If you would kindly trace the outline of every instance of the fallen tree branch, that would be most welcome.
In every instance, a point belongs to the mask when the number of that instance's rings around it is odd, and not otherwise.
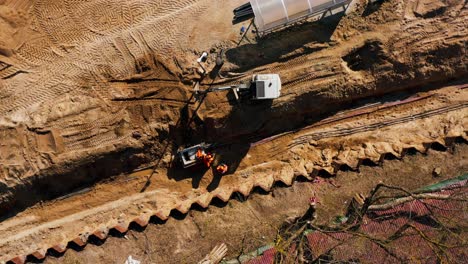
[[[431,199],[442,200],[446,200],[450,199],[450,195],[434,194],[429,193],[425,194],[416,194],[409,196],[401,198],[396,199],[390,202],[384,204],[374,205],[369,205],[368,210],[372,211],[376,211],[387,210],[395,207],[401,204],[409,202],[414,200],[421,199]]]

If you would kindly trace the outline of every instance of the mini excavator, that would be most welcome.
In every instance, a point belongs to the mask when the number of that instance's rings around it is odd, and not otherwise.
[[[244,94],[248,94],[251,100],[270,100],[278,98],[281,92],[281,81],[278,74],[255,74],[249,83],[244,83],[230,86],[209,88],[209,89],[202,91],[196,90],[195,95],[205,95],[211,92],[226,91],[232,90],[237,100],[239,100],[240,96],[244,97]],[[214,160],[213,145],[211,144],[202,143],[177,151],[177,159],[183,168],[188,168],[203,164],[207,167],[210,168]],[[227,172],[228,168],[226,164],[222,163],[216,168],[219,173],[223,174]]]

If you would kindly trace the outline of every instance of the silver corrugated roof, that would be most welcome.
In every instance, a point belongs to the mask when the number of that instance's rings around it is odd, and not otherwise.
[[[250,0],[251,5],[255,15],[255,22],[260,31],[264,31],[280,25],[288,23],[304,16],[325,10],[337,4],[345,2],[348,0]]]

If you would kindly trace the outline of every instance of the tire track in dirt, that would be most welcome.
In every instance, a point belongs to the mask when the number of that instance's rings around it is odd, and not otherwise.
[[[4,3],[4,5],[11,7],[17,10],[27,10],[31,8],[33,4],[33,2],[28,0],[6,0]]]
[[[94,38],[83,37],[85,33],[79,36],[74,36],[67,33],[77,31],[69,29],[65,32],[57,31],[57,25],[78,25],[66,15],[57,20],[46,19],[49,13],[54,11],[58,12],[67,9],[63,4],[65,2],[60,1],[45,5],[44,3],[39,1],[34,5],[34,12],[41,27],[53,45],[52,50],[55,50],[59,54],[50,53],[50,50],[42,50],[29,45],[26,43],[20,48],[19,52],[26,62],[39,66],[46,61],[56,61],[58,56],[68,55],[65,60],[71,61],[82,69],[92,70],[96,69],[87,64],[80,58],[88,49],[93,54],[102,54],[102,56],[106,56],[108,52],[102,52],[102,48],[111,43],[113,36],[98,39]],[[76,80],[83,83],[83,71],[67,63],[60,65],[52,64],[46,65],[49,69],[35,78],[36,93],[32,95],[28,95],[31,90],[22,83],[19,87],[15,87],[15,98],[24,97],[20,99],[22,106],[16,105],[10,109],[0,109],[0,115],[4,115],[15,111],[24,109],[32,103],[30,98],[35,97],[34,104],[44,103],[72,90],[73,84],[68,85],[60,83],[63,78],[59,79],[59,85],[51,84],[50,73],[59,72],[63,72],[63,65],[67,65],[67,68],[75,68],[73,73],[68,73],[69,79]],[[183,12],[188,12],[192,14],[200,14],[208,2],[206,1],[200,6],[201,1],[180,1],[175,4],[167,3],[161,6],[163,15],[155,16],[147,16],[142,20],[142,24],[127,29],[122,32],[120,30],[116,34],[123,35],[127,39],[132,40],[131,32],[150,27],[156,27],[153,31],[157,34],[160,28],[165,28],[172,23],[180,24],[182,21],[175,21],[176,16]],[[127,67],[118,67],[122,63],[118,63],[111,67],[106,67],[101,71],[106,72],[110,76],[126,76],[130,73],[134,72],[134,63],[140,55],[146,54],[146,51],[142,50],[134,38],[133,41],[126,43],[124,41],[119,50],[122,54],[121,61],[126,62]],[[158,50],[162,55],[170,53],[172,48],[176,46],[177,36],[181,36],[185,33],[179,33],[179,35],[170,34],[160,39],[156,38],[152,48]],[[63,44],[73,44],[81,41],[92,41],[85,47],[79,47],[80,55],[78,56],[59,48]],[[51,88],[56,91],[60,88],[56,86],[63,86],[62,92],[53,92],[47,91]],[[105,60],[113,61],[113,57],[109,57]],[[135,53],[131,53],[135,48],[139,50]],[[40,56],[32,56],[32,54],[40,54]],[[51,46],[44,42],[44,46]],[[129,43],[133,48],[129,49]],[[162,49],[157,48],[161,44]],[[29,47],[35,50],[28,50]],[[117,36],[117,41],[121,38]]]
[[[16,51],[15,55],[23,64],[27,65],[26,67],[28,68],[40,66],[44,63],[51,63],[60,59],[61,57],[56,54],[50,49],[48,50],[41,48],[41,46],[49,46],[53,44],[45,39],[39,39],[31,43],[26,43],[22,45]]]
[[[375,124],[349,128],[338,130],[327,131],[321,132],[305,135],[295,139],[293,143],[288,146],[289,149],[298,145],[306,143],[311,140],[319,140],[324,138],[335,137],[340,137],[362,132],[366,132],[383,128],[389,126],[417,120],[418,119],[428,118],[429,117],[442,114],[450,111],[454,111],[464,109],[468,107],[468,103],[463,103],[459,104],[456,104],[422,113],[408,116],[407,117],[399,118]]]

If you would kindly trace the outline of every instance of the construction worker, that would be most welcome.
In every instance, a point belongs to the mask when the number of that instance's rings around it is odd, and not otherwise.
[[[201,160],[204,158],[205,154],[202,149],[203,148],[198,148],[196,155],[197,160],[198,159]]]
[[[196,155],[196,158],[204,163],[207,168],[210,168],[214,160],[214,158],[212,154],[210,153],[205,154],[202,148],[198,148]]]
[[[213,155],[210,153],[207,154],[203,157],[203,161],[206,167],[209,168],[210,168],[212,163],[213,163],[214,159]]]
[[[245,26],[242,26],[240,29],[240,35],[243,35],[244,34],[246,30]]]
[[[216,169],[216,171],[222,175],[226,173],[228,170],[228,166],[224,163],[222,163],[218,165]]]

